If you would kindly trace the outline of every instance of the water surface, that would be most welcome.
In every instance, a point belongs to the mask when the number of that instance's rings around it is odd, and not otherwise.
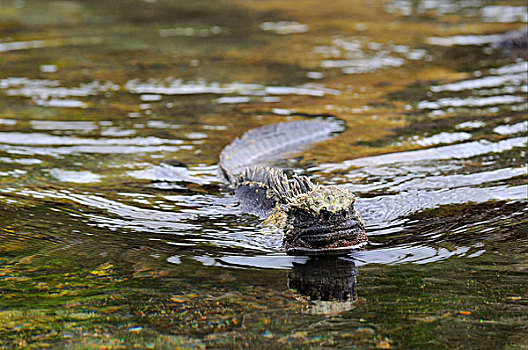
[[[322,2],[226,1],[0,1],[0,347],[5,348],[401,348],[525,348],[528,319],[526,117],[527,67],[525,51],[495,45],[505,32],[526,28],[526,4],[521,1],[342,1]],[[278,160],[277,164],[321,183],[343,185],[358,194],[357,208],[365,220],[371,243],[366,250],[339,257],[288,256],[280,251],[282,237],[243,209],[218,175],[217,162],[220,149],[247,130],[261,125],[326,116],[334,116],[346,122],[346,129],[336,137]]]

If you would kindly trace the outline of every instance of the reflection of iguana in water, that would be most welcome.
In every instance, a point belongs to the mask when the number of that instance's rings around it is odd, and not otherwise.
[[[326,139],[334,132],[342,130],[341,123],[328,119],[274,124],[251,130],[225,147],[220,156],[219,166],[224,176],[234,188],[246,207],[270,215],[267,221],[272,223],[284,232],[283,246],[288,253],[297,254],[323,254],[340,252],[360,247],[367,242],[363,222],[354,208],[355,197],[349,190],[333,186],[323,187],[315,184],[305,176],[288,176],[280,169],[255,165],[261,162],[274,160],[278,154],[298,149],[305,145]]]
[[[301,298],[309,302],[305,304],[304,312],[312,314],[324,314],[329,315],[351,310],[354,306],[357,300],[356,287],[356,279],[358,271],[353,259],[347,257],[329,256],[312,256],[308,260],[292,261],[293,267],[288,273],[288,287],[296,292],[297,298]]]

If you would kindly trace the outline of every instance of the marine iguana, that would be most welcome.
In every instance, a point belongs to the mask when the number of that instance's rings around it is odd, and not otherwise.
[[[367,243],[363,222],[354,207],[355,197],[350,190],[334,186],[322,186],[314,183],[306,176],[293,175],[289,176],[281,169],[257,164],[270,162],[286,151],[296,150],[308,144],[324,140],[344,128],[338,120],[324,119],[281,123],[268,125],[251,130],[225,147],[220,154],[219,167],[223,175],[248,210],[268,216],[265,222],[270,223],[283,232],[283,247],[288,254],[332,254],[341,253],[362,247]]]

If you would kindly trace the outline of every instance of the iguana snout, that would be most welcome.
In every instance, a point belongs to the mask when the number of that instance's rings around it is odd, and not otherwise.
[[[361,245],[367,242],[363,223],[354,207],[355,197],[351,191],[334,186],[323,187],[319,186],[312,191],[295,197],[288,205],[283,208],[286,214],[284,222],[284,247],[288,253],[330,254],[349,249],[356,249]]]

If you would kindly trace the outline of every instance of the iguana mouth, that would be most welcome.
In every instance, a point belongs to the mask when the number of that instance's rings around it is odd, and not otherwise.
[[[291,247],[285,246],[285,250],[287,254],[292,255],[337,255],[346,254],[353,251],[361,249],[369,243],[364,241],[357,243],[357,241],[341,241],[339,246],[335,247],[332,246],[315,248],[299,246],[293,246]]]
[[[289,253],[297,253],[301,254],[305,253],[316,254],[330,254],[343,253],[349,250],[354,250],[359,248],[366,243],[366,237],[362,227],[359,223],[353,227],[338,229],[333,228],[326,230],[319,228],[312,228],[293,234],[285,238],[284,245],[285,250]]]

